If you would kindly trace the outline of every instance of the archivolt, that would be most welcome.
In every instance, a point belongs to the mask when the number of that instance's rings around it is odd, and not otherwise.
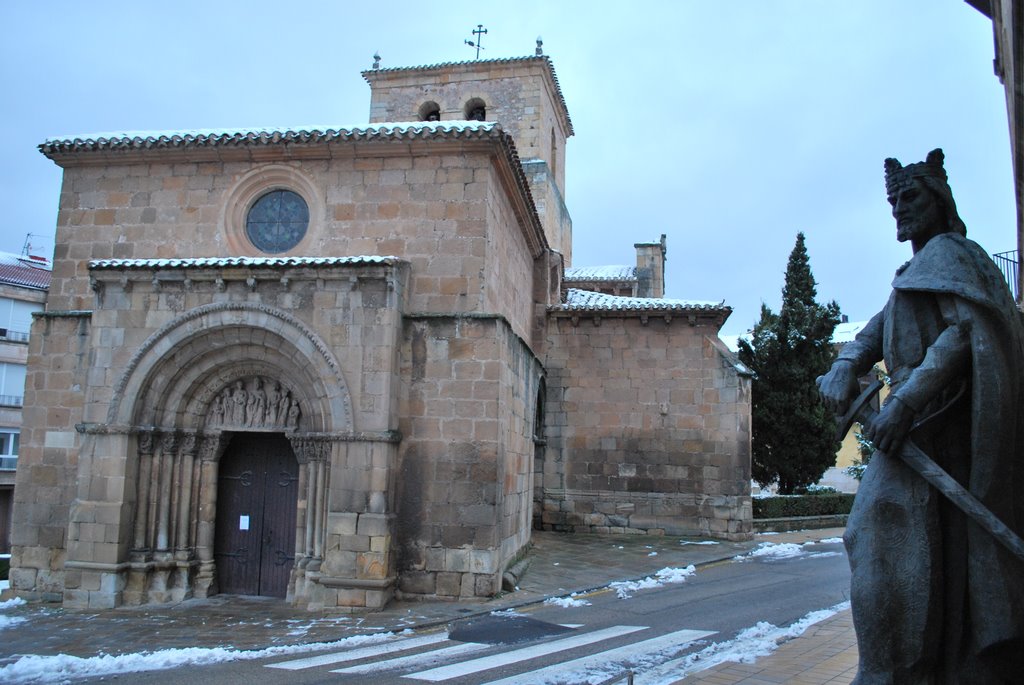
[[[323,340],[303,322],[279,309],[255,303],[215,303],[196,308],[167,323],[150,336],[133,356],[116,385],[108,417],[110,424],[172,425],[184,428],[201,428],[209,403],[215,393],[227,384],[247,376],[261,376],[279,379],[295,393],[309,422],[309,429],[320,431],[353,431],[349,394],[338,362]]]

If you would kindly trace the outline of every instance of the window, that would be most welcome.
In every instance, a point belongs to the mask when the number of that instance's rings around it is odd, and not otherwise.
[[[486,106],[484,101],[479,98],[472,98],[465,104],[465,112],[466,120],[473,121],[486,121]]]
[[[275,254],[286,252],[296,246],[305,235],[309,224],[309,210],[304,198],[290,190],[279,189],[270,191],[259,197],[249,210],[246,221],[246,233],[250,241],[262,252]]]
[[[18,456],[20,437],[19,431],[15,429],[0,428],[0,470],[15,470]]]
[[[28,302],[4,298],[0,298],[0,337],[5,338],[9,341],[16,341],[27,342],[32,320],[32,312],[40,311],[44,308],[41,303]]]
[[[0,363],[0,406],[11,406],[22,407],[26,375],[26,368],[23,364]]]
[[[418,113],[420,121],[425,121],[432,122],[440,120],[440,106],[435,102],[429,101],[420,106]]]

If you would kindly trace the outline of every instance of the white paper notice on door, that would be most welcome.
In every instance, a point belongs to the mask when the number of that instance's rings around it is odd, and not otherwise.
[[[239,522],[239,530],[245,531],[249,530],[250,524],[250,517],[247,515],[241,515]]]

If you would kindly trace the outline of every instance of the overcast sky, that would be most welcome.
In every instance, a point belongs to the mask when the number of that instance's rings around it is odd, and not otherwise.
[[[961,0],[686,0],[655,2],[421,2],[217,2],[6,0],[2,5],[0,187],[5,214],[0,230],[0,250],[20,253],[28,233],[41,251],[51,252],[62,173],[35,148],[48,137],[95,132],[308,124],[354,125],[368,122],[369,88],[360,75],[379,50],[384,68],[473,59],[475,52],[463,42],[478,23],[486,26],[481,59],[532,55],[538,34],[555,66],[576,132],[567,145],[566,201],[574,222],[574,266],[633,263],[633,244],[668,234],[667,297],[724,301],[735,309],[722,333],[741,333],[755,324],[761,302],[778,309],[785,265],[798,231],[804,232],[821,300],[835,299],[852,321],[869,318],[885,303],[894,269],[910,256],[909,246],[898,244],[884,191],[882,160],[893,155],[905,163],[920,161],[932,147],[944,147],[949,178],[969,235],[991,253],[1015,249],[1015,215],[1004,89],[993,74],[992,23]]]

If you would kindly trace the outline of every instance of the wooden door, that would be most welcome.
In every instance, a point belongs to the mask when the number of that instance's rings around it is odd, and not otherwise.
[[[240,433],[233,437],[219,465],[215,548],[219,588],[222,593],[285,597],[294,557],[297,498],[298,465],[288,441],[280,434]]]

